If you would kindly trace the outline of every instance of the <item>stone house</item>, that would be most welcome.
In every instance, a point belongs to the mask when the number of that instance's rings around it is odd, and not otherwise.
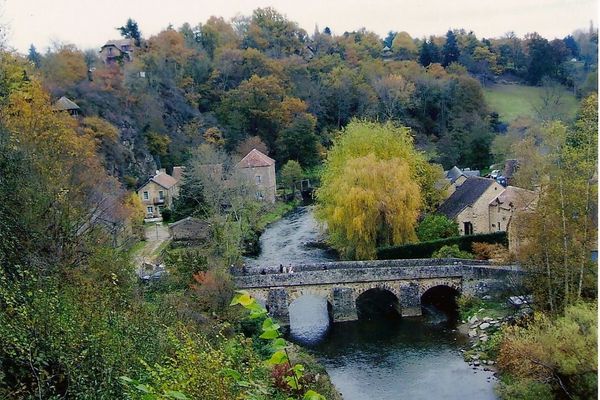
[[[473,176],[467,177],[463,175],[458,177],[452,186],[450,196],[438,207],[438,212],[457,222],[460,235],[466,235],[488,233],[490,232],[490,214],[489,205],[505,189],[499,183],[492,179]]]
[[[276,193],[275,161],[256,149],[252,149],[235,167],[238,177],[248,183],[252,189],[252,194],[257,200],[264,201],[271,203],[275,203]]]
[[[201,242],[208,240],[210,234],[210,224],[206,221],[191,217],[187,217],[174,223],[169,224],[169,230],[174,241]]]
[[[536,193],[532,191],[512,186],[507,186],[489,205],[490,225],[489,232],[498,231],[509,231],[509,226],[513,217],[516,212],[530,209],[533,205],[537,197]]]
[[[133,57],[134,45],[134,41],[131,39],[121,39],[119,40],[110,40],[103,45],[99,51],[101,60],[106,64],[114,64],[120,61],[125,61],[127,62],[132,61]]]
[[[181,177],[181,167],[174,167],[174,175],[178,174],[179,179],[166,173],[164,169],[160,170],[136,191],[145,208],[146,212],[146,218],[160,218],[163,209],[172,207],[174,199],[178,196]]]

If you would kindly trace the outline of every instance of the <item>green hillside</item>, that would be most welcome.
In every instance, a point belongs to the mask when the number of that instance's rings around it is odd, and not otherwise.
[[[539,103],[544,91],[543,87],[537,87],[513,84],[497,84],[484,88],[484,94],[487,102],[491,110],[498,112],[502,121],[506,122],[510,122],[520,116],[535,116],[534,106]],[[563,93],[562,100],[565,110],[567,114],[574,117],[578,106],[578,101],[572,93],[565,89]]]

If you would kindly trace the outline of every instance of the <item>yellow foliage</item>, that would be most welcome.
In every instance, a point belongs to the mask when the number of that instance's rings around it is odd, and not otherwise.
[[[409,129],[389,123],[383,124],[354,120],[338,136],[326,162],[321,186],[317,191],[317,217],[327,225],[331,244],[347,258],[374,258],[377,246],[407,243],[415,238],[414,229],[419,212],[439,199],[439,194],[434,185],[441,175],[440,167],[429,164],[423,154],[415,150]]]

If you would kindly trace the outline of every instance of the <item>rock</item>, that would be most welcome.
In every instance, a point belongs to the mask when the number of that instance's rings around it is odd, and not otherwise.
[[[488,363],[488,365],[494,365],[495,363],[495,361],[491,360],[489,360]]]
[[[490,324],[486,322],[485,322],[480,325],[479,326],[480,329],[484,330],[490,327]]]
[[[478,361],[474,361],[473,365],[475,366],[479,366],[480,364],[480,362]]]
[[[488,322],[492,321],[492,318],[490,317],[484,317],[483,320],[484,322]]]
[[[491,298],[491,296],[490,295],[486,295],[481,298],[484,300],[490,300]]]
[[[476,315],[473,316],[468,320],[469,324],[473,324],[479,321],[478,320],[478,319]]]
[[[476,330],[472,329],[474,330],[469,330],[468,335],[471,339],[472,338],[477,336],[477,334]]]
[[[488,336],[484,335],[480,336],[480,341],[483,342],[487,342],[488,340]]]
[[[471,359],[474,360],[479,360],[479,356],[480,358],[479,354],[473,354],[472,356],[471,354]]]

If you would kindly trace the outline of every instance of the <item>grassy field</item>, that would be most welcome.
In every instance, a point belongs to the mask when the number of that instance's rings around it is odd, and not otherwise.
[[[543,88],[512,84],[498,84],[484,88],[484,92],[485,98],[491,110],[498,112],[502,121],[508,123],[520,116],[535,116],[534,108],[535,104],[539,103],[544,90]],[[578,101],[572,93],[565,89],[562,99],[566,111],[568,115],[574,117],[578,106]]]

